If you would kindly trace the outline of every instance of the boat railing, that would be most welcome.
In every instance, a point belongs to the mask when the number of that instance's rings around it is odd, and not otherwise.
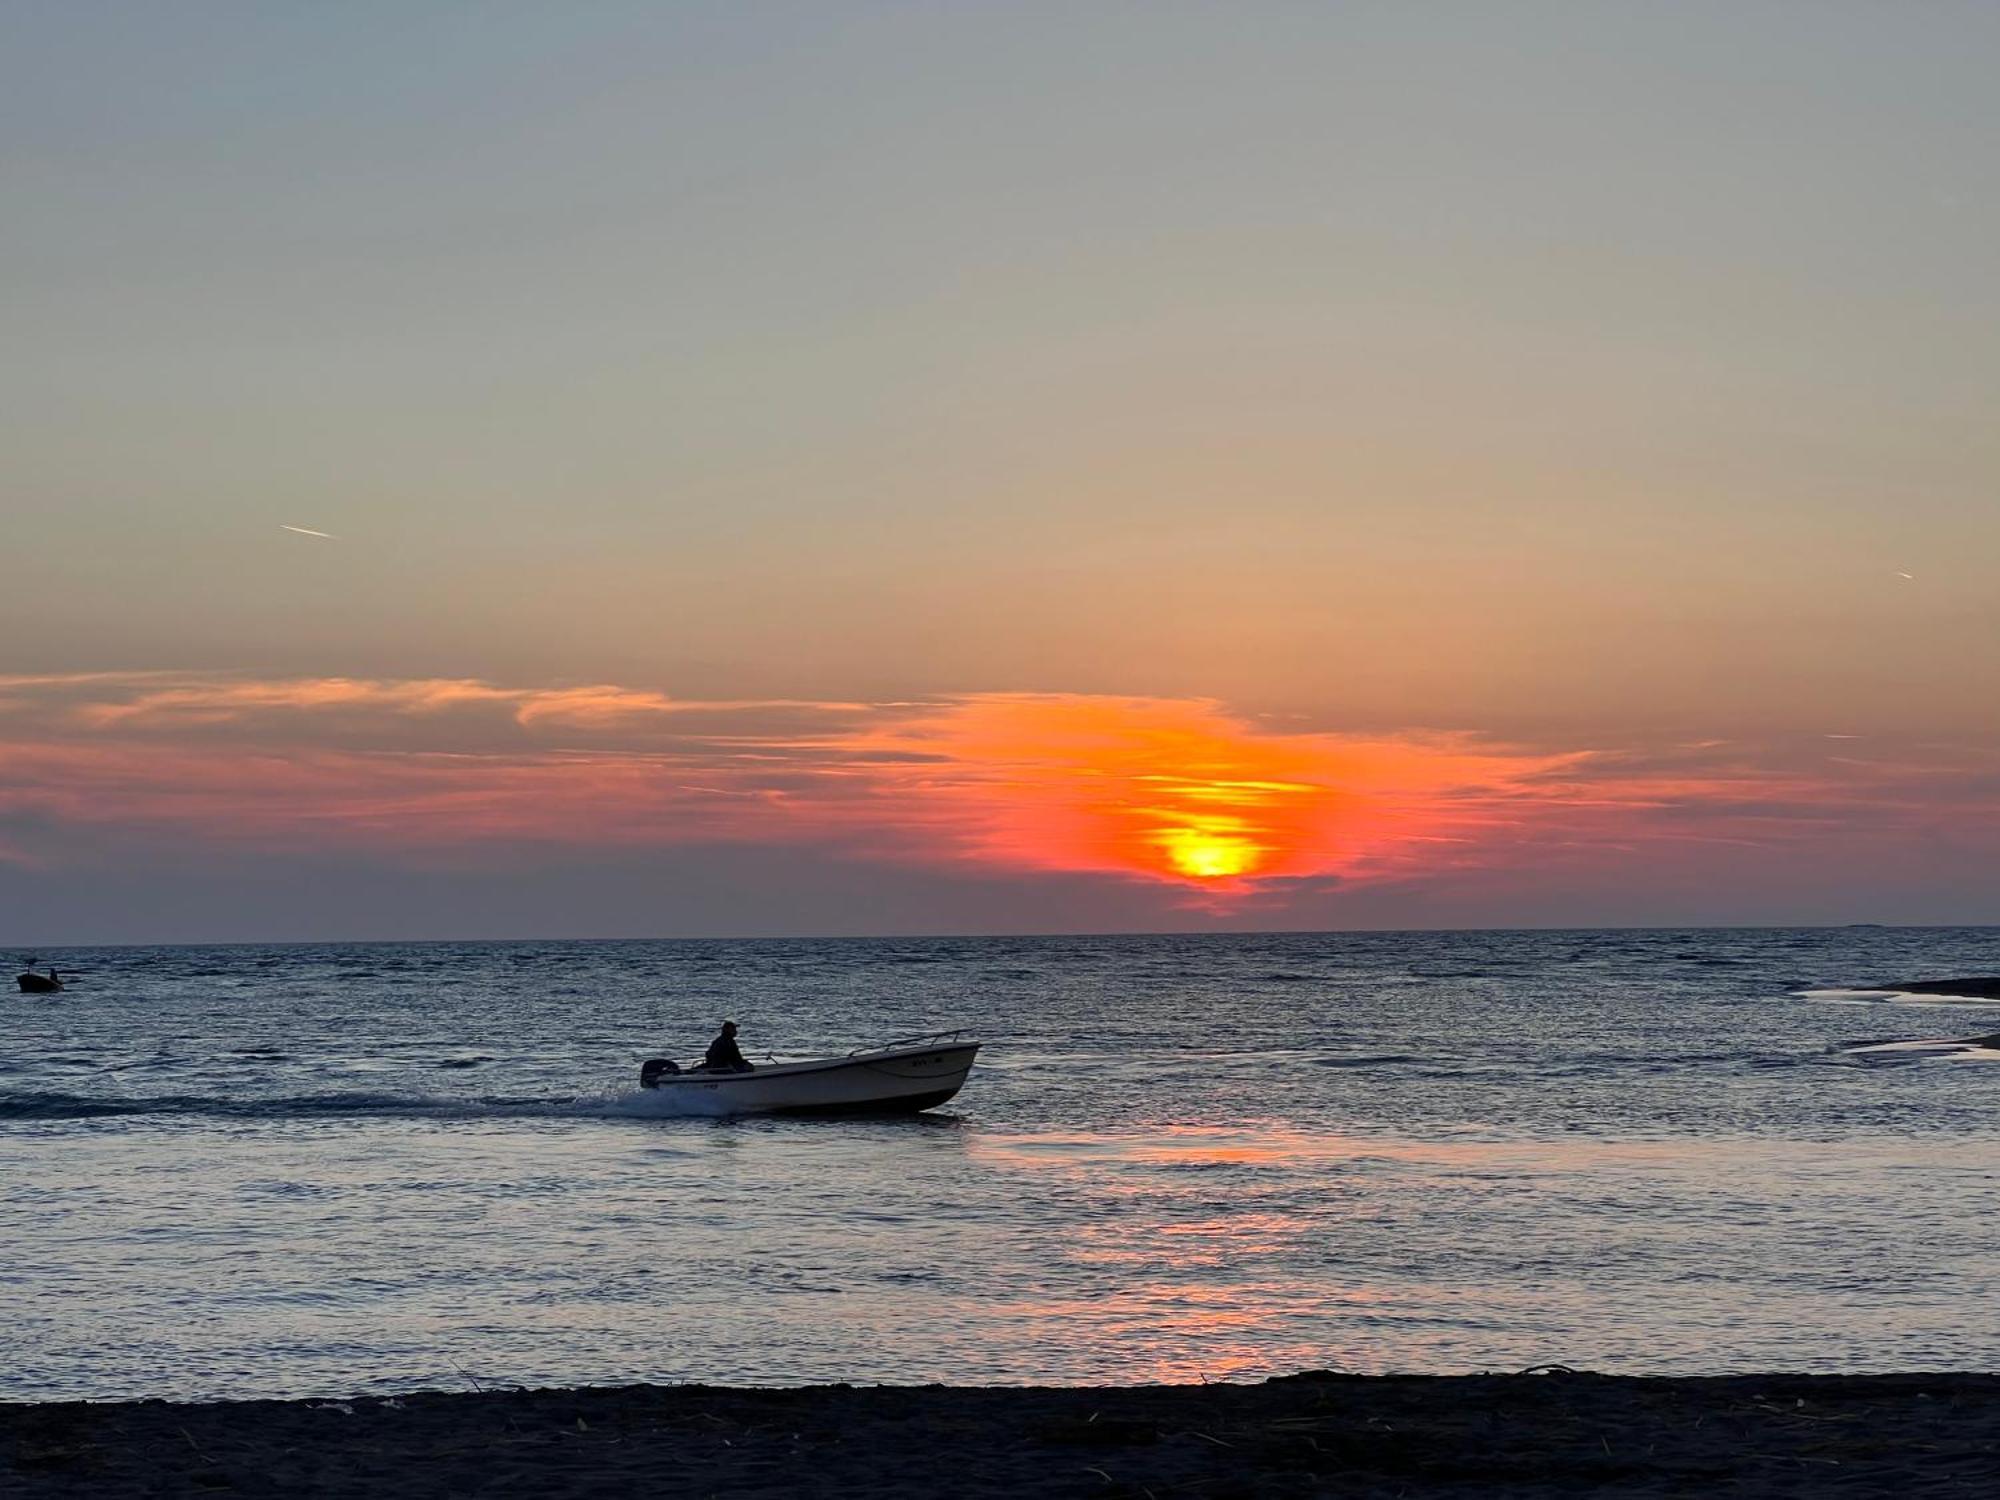
[[[910,1035],[854,1049],[847,1056],[856,1057],[896,1049],[927,1044],[948,1045],[960,1043],[965,1039],[965,1028]]]

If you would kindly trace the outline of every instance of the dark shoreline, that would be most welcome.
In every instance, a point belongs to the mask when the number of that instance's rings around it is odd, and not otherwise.
[[[1316,1372],[1249,1385],[1088,1388],[813,1387],[785,1389],[661,1386],[411,1394],[385,1398],[207,1403],[0,1403],[0,1494],[106,1500],[142,1495],[539,1496],[1067,1496],[1124,1497],[1656,1495],[1967,1495],[2000,1493],[2000,1375],[1964,1373],[1818,1376],[1777,1374],[1682,1378],[1610,1377],[1556,1369],[1509,1376],[1353,1376]]]

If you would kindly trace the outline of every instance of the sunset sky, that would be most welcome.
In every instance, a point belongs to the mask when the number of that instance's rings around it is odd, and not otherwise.
[[[12,586],[0,598],[0,941],[923,932],[1994,920],[2000,879],[2000,88],[2000,6],[1850,4],[149,4],[81,2],[0,13],[0,475]]]

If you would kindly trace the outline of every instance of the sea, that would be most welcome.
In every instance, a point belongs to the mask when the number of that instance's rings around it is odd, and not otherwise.
[[[72,949],[36,955],[74,974],[64,994],[0,999],[0,1400],[301,1397],[635,1382],[1069,1384],[1240,1381],[1307,1369],[1449,1373],[1549,1366],[1654,1374],[2000,1369],[2000,1042],[2000,1005],[1943,1001],[1870,987],[2000,970],[2000,929],[1522,931],[777,941],[466,942]],[[904,1034],[964,1027],[985,1045],[960,1097],[925,1116],[875,1121],[679,1116],[635,1081],[646,1056],[696,1057],[727,1016],[753,1059],[828,1054]]]

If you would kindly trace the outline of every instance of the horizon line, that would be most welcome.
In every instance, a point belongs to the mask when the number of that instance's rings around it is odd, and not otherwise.
[[[349,947],[364,946],[697,943],[1062,941],[1143,938],[1209,939],[1267,937],[1425,935],[1503,933],[1762,932],[1835,931],[1865,929],[1920,931],[2000,931],[2000,922],[1975,923],[1854,921],[1850,922],[1641,924],[1313,928],[1167,929],[1073,932],[983,932],[840,933],[479,937],[377,937],[257,939],[249,938],[90,942],[0,943],[0,952],[42,954],[62,949],[119,949],[255,947]]]

